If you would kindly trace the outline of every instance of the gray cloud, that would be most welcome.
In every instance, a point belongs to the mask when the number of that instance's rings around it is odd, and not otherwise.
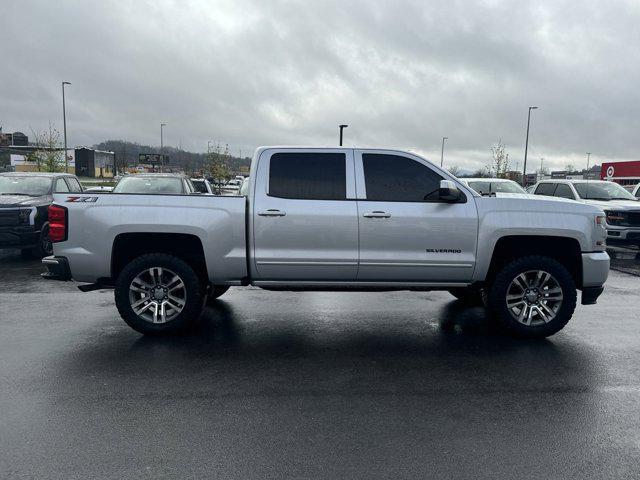
[[[474,168],[487,162],[491,146],[501,137],[514,163],[522,165],[527,106],[541,106],[533,115],[530,150],[533,169],[544,156],[546,166],[561,167],[566,163],[583,164],[588,150],[596,161],[637,158],[640,140],[640,47],[640,5],[636,2],[570,1],[503,2],[345,1],[284,1],[278,0],[87,2],[16,1],[4,6],[0,24],[0,41],[4,47],[0,83],[0,123],[8,130],[42,129],[50,119],[61,127],[60,80],[72,81],[68,91],[68,125],[70,144],[91,144],[114,137],[158,145],[160,122],[167,123],[166,143],[202,152],[209,140],[219,140],[244,153],[261,144],[336,144],[338,123],[349,123],[346,135],[348,145],[406,147],[438,160],[441,136],[449,137],[445,162]]]

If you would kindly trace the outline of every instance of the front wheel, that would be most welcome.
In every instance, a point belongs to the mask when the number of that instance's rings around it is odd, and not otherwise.
[[[552,258],[541,256],[528,256],[510,262],[499,271],[489,291],[488,299],[489,307],[494,317],[506,331],[521,337],[537,338],[550,336],[561,330],[571,318],[576,306],[577,293],[573,278],[564,266]]]
[[[204,289],[198,276],[186,262],[179,258],[165,254],[156,253],[140,256],[127,264],[117,278],[115,288],[115,297],[116,305],[121,316],[129,326],[140,333],[153,335],[178,333],[186,330],[195,324],[201,312],[203,304]]]

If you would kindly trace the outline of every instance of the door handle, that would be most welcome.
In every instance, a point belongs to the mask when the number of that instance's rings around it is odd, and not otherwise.
[[[286,212],[281,211],[276,209],[267,209],[269,210],[258,212],[259,217],[260,216],[275,217],[281,217],[286,215]]]
[[[392,214],[382,211],[372,211],[374,212],[368,212],[362,215],[366,218],[390,218]]]

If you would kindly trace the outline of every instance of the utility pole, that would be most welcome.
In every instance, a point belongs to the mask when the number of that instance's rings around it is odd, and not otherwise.
[[[526,180],[525,181],[526,176],[527,162],[528,144],[529,138],[530,120],[531,116],[531,110],[534,110],[538,108],[537,106],[529,106],[528,113],[527,127],[526,134],[525,150],[524,159],[523,176],[522,185],[525,186]]]
[[[590,158],[591,152],[587,152],[587,172],[589,169]]]
[[[348,127],[348,125],[342,124],[343,125],[339,125],[339,146],[342,146],[343,144],[343,129]]]
[[[443,166],[443,156],[445,140],[449,139],[447,138],[449,137],[442,137],[441,157],[441,165],[440,163],[441,169]]]
[[[68,167],[67,146],[67,138],[66,119],[66,115],[65,92],[65,85],[71,85],[71,82],[62,81],[62,90],[63,112],[63,121],[64,151],[65,169],[65,173],[68,173]]]
[[[160,137],[161,141],[160,152],[161,158],[160,156],[161,164],[160,171],[163,172],[164,170],[164,163],[163,144],[163,127],[167,125],[163,123],[161,123],[160,128]]]

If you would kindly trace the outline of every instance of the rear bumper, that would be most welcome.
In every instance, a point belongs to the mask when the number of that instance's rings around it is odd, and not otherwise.
[[[39,243],[40,231],[28,227],[26,228],[0,228],[0,248],[27,248],[35,246]]]
[[[49,256],[42,259],[42,263],[46,266],[48,271],[41,274],[44,279],[51,280],[68,281],[72,278],[68,262],[65,257]]]

